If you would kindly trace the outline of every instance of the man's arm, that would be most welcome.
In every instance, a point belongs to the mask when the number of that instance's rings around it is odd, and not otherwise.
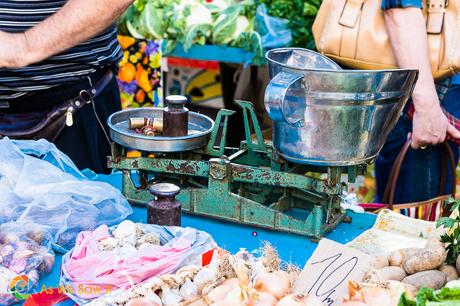
[[[398,65],[403,68],[417,68],[419,71],[419,78],[412,97],[415,108],[413,120],[412,147],[417,148],[430,144],[434,145],[443,142],[448,135],[454,138],[460,138],[460,132],[453,126],[449,124],[446,117],[441,109],[434,82],[432,75],[428,51],[428,41],[426,31],[426,24],[421,9],[414,7],[409,7],[405,8],[393,8],[384,11],[384,16],[390,39]]]
[[[59,11],[34,27],[23,33],[17,33],[13,34],[0,31],[0,67],[13,68],[23,67],[43,60],[57,54],[81,43],[95,36],[104,30],[118,18],[134,0],[69,0]]]

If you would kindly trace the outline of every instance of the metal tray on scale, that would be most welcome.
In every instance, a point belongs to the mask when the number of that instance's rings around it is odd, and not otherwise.
[[[108,119],[108,125],[110,129],[110,135],[113,141],[122,146],[133,149],[150,152],[177,152],[193,150],[204,146],[208,143],[211,132],[214,126],[214,121],[206,116],[193,112],[189,112],[189,123],[188,127],[189,133],[187,136],[175,137],[151,136],[147,136],[140,134],[133,130],[129,129],[129,119],[133,117],[138,117],[157,118],[162,119],[163,115],[163,108],[139,108],[123,110],[112,114]]]

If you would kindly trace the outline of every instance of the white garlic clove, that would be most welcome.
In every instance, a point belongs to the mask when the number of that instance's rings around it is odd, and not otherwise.
[[[198,296],[198,292],[197,288],[193,282],[189,279],[181,286],[181,287],[179,291],[180,295],[184,298],[183,299],[187,301],[192,299]]]

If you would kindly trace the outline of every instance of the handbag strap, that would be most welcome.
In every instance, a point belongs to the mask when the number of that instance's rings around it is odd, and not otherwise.
[[[443,29],[444,19],[449,0],[426,0],[427,14],[427,19],[426,24],[427,34],[441,34]],[[343,26],[350,28],[354,28],[358,23],[362,10],[363,6],[367,0],[346,0],[345,4],[342,11],[339,19],[339,23]]]
[[[396,187],[399,176],[401,170],[402,164],[411,146],[411,137],[406,142],[395,160],[385,189],[383,198],[383,202],[388,204],[389,208],[392,210],[394,206],[394,199]],[[446,180],[447,174],[447,164],[443,156],[447,153],[450,163],[451,169],[453,170],[452,189],[451,195],[455,198],[456,190],[456,173],[455,160],[454,155],[450,146],[447,142],[442,142],[442,152],[440,157],[441,163],[441,175],[439,195],[443,192]]]
[[[427,0],[426,7],[427,5],[427,20],[426,22],[427,34],[441,34],[442,32],[446,10],[446,8],[448,5],[448,0]]]

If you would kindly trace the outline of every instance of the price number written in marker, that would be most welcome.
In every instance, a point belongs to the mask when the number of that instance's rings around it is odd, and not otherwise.
[[[296,293],[312,294],[321,299],[325,305],[332,306],[341,304],[342,298],[347,294],[347,285],[349,280],[361,281],[372,261],[370,256],[333,241],[326,239],[322,239],[312,256],[307,262],[294,288]]]

